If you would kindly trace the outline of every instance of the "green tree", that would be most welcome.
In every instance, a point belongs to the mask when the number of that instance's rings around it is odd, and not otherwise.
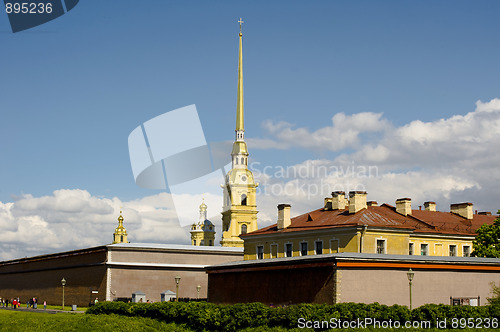
[[[473,242],[473,251],[470,255],[477,257],[500,257],[500,217],[494,220],[494,223],[491,225],[487,224],[483,224],[476,232],[478,234]],[[500,209],[497,213],[500,214]]]
[[[490,284],[492,288],[492,292],[493,296],[491,298],[487,298],[489,304],[494,305],[500,305],[500,286],[495,286],[497,285],[493,282],[490,283]]]

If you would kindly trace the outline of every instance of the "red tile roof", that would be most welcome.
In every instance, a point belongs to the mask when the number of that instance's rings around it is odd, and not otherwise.
[[[384,204],[380,206],[370,206],[354,214],[350,214],[348,209],[340,210],[329,210],[325,211],[323,208],[300,215],[291,219],[291,225],[284,229],[278,230],[276,224],[240,236],[247,237],[255,235],[283,233],[334,228],[363,226],[396,229],[406,229],[410,232],[419,233],[428,233],[456,235],[475,235],[475,230],[485,223],[492,224],[497,217],[494,215],[482,215],[474,214],[471,221],[450,212],[446,212],[419,210],[412,210],[412,215],[404,216],[396,212],[396,208],[388,204]]]

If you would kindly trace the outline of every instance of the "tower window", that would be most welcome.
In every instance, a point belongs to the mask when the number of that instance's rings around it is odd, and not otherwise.
[[[246,194],[242,194],[241,197],[241,205],[247,205],[247,198]]]
[[[120,241],[123,242],[123,235],[120,236]]]
[[[238,158],[235,158],[235,163],[237,166],[238,162]]]
[[[242,156],[241,160],[241,164],[244,165],[244,159]]]
[[[193,241],[193,245],[196,246],[197,241],[194,239]]]
[[[209,240],[209,246],[212,246],[213,244],[212,240]]]
[[[241,226],[241,234],[246,234],[247,232],[247,226],[248,225],[244,224]]]

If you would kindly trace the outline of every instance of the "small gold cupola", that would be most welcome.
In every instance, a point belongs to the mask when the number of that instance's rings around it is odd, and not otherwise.
[[[214,246],[215,242],[215,227],[211,221],[207,219],[207,206],[203,200],[201,205],[199,207],[200,215],[198,223],[193,223],[191,227],[191,244],[194,246]]]
[[[117,226],[113,235],[113,244],[118,243],[128,243],[127,236],[127,232],[124,226],[123,225],[123,221],[124,219],[122,215],[122,211],[121,210],[118,219],[119,224],[118,227]]]

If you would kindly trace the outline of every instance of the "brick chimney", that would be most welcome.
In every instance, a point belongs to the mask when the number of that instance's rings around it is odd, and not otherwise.
[[[426,201],[428,202],[424,202],[424,207],[426,211],[434,211],[435,213],[436,209],[436,203],[431,201]]]
[[[325,211],[332,210],[332,199],[331,197],[327,197],[325,198],[324,199],[324,209]]]
[[[410,215],[412,214],[411,203],[411,198],[401,198],[396,200],[396,212],[405,216]]]
[[[454,214],[458,215],[469,220],[473,220],[473,204],[469,202],[464,203],[450,204],[450,212]]]
[[[378,206],[378,205],[377,201],[368,201],[367,204],[368,207],[374,206],[374,207]]]
[[[278,207],[278,215],[277,226],[278,230],[286,228],[290,226],[291,222],[290,213],[291,205],[287,204],[279,204]]]
[[[351,214],[356,213],[362,210],[367,208],[367,202],[366,200],[367,196],[367,192],[363,191],[350,191],[349,194],[349,213]]]
[[[332,192],[332,209],[335,210],[342,210],[346,208],[347,204],[345,197],[345,192],[341,191],[334,191],[336,192]]]

